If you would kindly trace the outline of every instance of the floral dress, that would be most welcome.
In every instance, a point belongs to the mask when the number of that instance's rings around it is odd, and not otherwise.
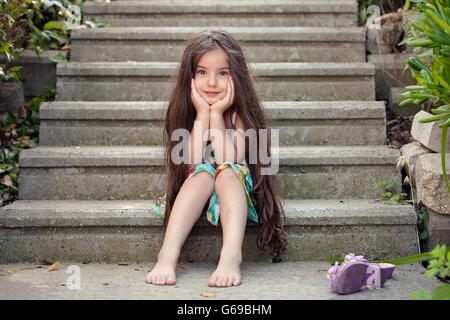
[[[211,143],[209,143],[206,148],[202,163],[193,166],[188,169],[185,174],[185,182],[196,174],[202,171],[208,172],[215,179],[221,171],[228,167],[232,168],[237,177],[243,186],[246,194],[247,202],[247,214],[249,219],[257,223],[259,220],[255,207],[255,200],[252,200],[250,196],[250,192],[253,188],[253,182],[249,168],[245,161],[245,160],[240,164],[235,164],[231,162],[225,162],[219,165],[216,162],[213,152]],[[220,213],[220,209],[218,197],[215,188],[209,200],[209,204],[207,212],[207,218],[214,226],[218,226]],[[152,207],[156,214],[163,218],[165,217],[166,195],[156,200]],[[236,113],[234,113],[232,122],[235,123]]]

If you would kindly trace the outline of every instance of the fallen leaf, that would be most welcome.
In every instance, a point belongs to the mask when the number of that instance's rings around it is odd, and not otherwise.
[[[216,294],[212,293],[202,292],[199,294],[204,297],[216,297]]]
[[[42,260],[38,260],[37,263],[37,264],[44,265],[51,265],[55,263],[53,262],[51,262],[44,259],[40,259]]]
[[[39,288],[37,289],[49,288],[49,286],[47,285],[31,285],[30,288]]]
[[[22,136],[22,137],[19,144],[20,147],[26,147],[30,145],[30,141],[26,136]]]
[[[61,268],[61,264],[58,262],[55,263],[48,268],[47,271],[52,271],[57,270]]]
[[[9,175],[5,175],[0,182],[0,184],[1,184],[5,185],[9,187],[13,186],[13,182],[10,176]]]
[[[7,270],[8,275],[9,274],[11,274],[15,273],[15,271],[11,269]]]

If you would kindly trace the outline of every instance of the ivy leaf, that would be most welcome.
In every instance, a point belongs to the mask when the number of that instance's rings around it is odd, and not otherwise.
[[[56,63],[61,62],[68,62],[68,60],[60,53],[58,53],[58,54],[48,59],[51,61]]]

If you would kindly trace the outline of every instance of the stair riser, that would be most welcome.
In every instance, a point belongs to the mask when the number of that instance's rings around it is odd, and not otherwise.
[[[0,263],[35,262],[39,260],[56,261],[102,262],[114,263],[127,262],[155,262],[163,240],[164,232],[162,227],[82,228],[44,228],[0,229]],[[284,261],[311,261],[324,260],[328,257],[342,257],[350,252],[363,253],[366,257],[393,258],[417,254],[415,225],[381,225],[377,226],[305,226],[287,227],[288,237],[288,249]],[[218,262],[222,241],[222,229],[208,226],[206,227],[194,227],[181,252],[180,261],[191,262]],[[243,261],[270,261],[270,256],[257,248],[256,243],[257,226],[249,221],[244,241],[243,250]]]
[[[357,21],[354,13],[274,13],[242,13],[198,14],[192,13],[188,14],[182,13],[165,14],[147,13],[138,14],[134,13],[128,14],[85,14],[83,18],[86,21],[93,17],[97,17],[99,20],[108,22],[113,27],[134,27],[138,26],[143,27],[180,26],[198,26],[207,28],[220,26],[247,27],[300,27],[304,26],[313,27],[352,27],[356,25]]]
[[[239,41],[249,62],[365,62],[365,47],[364,42],[279,42],[274,41],[268,42],[251,42]],[[91,62],[100,61],[107,62],[128,61],[154,61],[177,62],[181,59],[186,42],[185,40],[175,41],[155,41],[143,40],[123,41],[101,40],[96,39],[91,41],[72,39],[71,62]]]
[[[159,121],[130,121],[126,120],[118,121],[61,121],[41,120],[40,131],[40,145],[45,146],[102,145],[163,145],[163,129]],[[370,119],[366,120],[352,119],[352,120],[282,121],[271,122],[270,128],[279,130],[280,146],[299,145],[382,145],[386,142],[384,119],[376,120]]]
[[[72,199],[89,200],[115,200],[154,199],[164,194],[166,185],[166,175],[160,173],[160,167],[143,166],[139,167],[80,167],[58,168],[29,168],[21,166],[21,172],[19,178],[19,197],[23,200],[37,200],[41,199],[54,200]],[[396,192],[400,192],[401,178],[395,166],[362,165],[358,166],[350,165],[317,165],[287,166],[280,165],[276,178],[276,184],[282,197],[286,199],[325,199],[356,198],[371,199],[378,198],[378,192],[373,191],[372,184],[382,181],[396,181]],[[134,163],[132,158],[129,163]]]
[[[275,76],[261,76],[257,78],[256,89],[260,99],[268,101],[315,101],[355,100],[370,101],[375,99],[375,91],[374,78],[370,76],[355,76],[291,76],[287,77]],[[168,101],[173,83],[173,78],[168,76],[150,76],[142,77],[120,76],[116,77],[108,76],[57,76],[56,101]]]

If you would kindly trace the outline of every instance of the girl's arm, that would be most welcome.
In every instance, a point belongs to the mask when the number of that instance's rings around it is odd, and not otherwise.
[[[211,111],[210,118],[211,141],[217,163],[220,164],[224,162],[241,163],[245,157],[245,145],[244,126],[242,121],[238,115],[236,118],[236,126],[237,130],[228,130],[233,132],[233,134],[226,134],[226,129],[222,111]]]

